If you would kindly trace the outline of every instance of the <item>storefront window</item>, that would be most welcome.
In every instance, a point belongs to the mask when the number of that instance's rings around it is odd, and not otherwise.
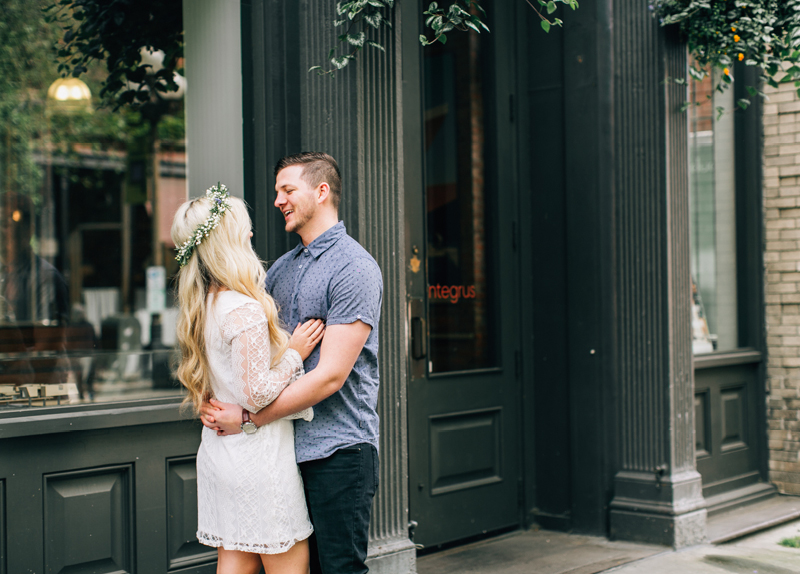
[[[10,36],[0,53],[5,77],[0,86],[0,414],[33,407],[177,396],[182,393],[169,368],[174,356],[176,311],[168,280],[177,270],[168,229],[176,207],[187,198],[183,100],[179,92],[166,99],[153,95],[152,108],[143,112],[102,105],[98,98],[106,68],[98,62],[78,78],[60,79],[56,61],[56,42],[62,33],[57,24],[47,23],[40,9],[51,2],[13,2],[5,16],[28,28]]]
[[[736,190],[734,172],[734,105],[733,88],[722,92],[714,89],[720,78],[715,75],[700,82],[691,82],[690,131],[690,208],[691,264],[693,299],[692,318],[694,354],[733,350],[738,346],[736,231]]]
[[[485,38],[474,32],[453,35],[446,45],[438,43],[426,48],[424,61],[425,97],[425,175],[427,218],[427,267],[430,334],[429,371],[434,373],[470,370],[497,366],[496,347],[497,317],[494,311],[493,291],[496,278],[489,260],[495,232],[492,215],[494,206],[502,202],[498,190],[491,190],[486,142],[488,126],[484,119],[492,117],[491,100],[487,95],[486,69],[480,64],[488,57]]]

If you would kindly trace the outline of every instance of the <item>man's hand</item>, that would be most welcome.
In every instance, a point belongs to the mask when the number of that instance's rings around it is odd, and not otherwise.
[[[203,425],[213,430],[217,431],[217,435],[232,435],[241,433],[242,413],[242,408],[237,404],[232,404],[220,402],[212,398],[208,403],[204,403],[200,409],[200,418]]]
[[[351,324],[340,324],[325,328],[326,336],[321,340],[320,361],[315,369],[307,373],[282,391],[275,401],[251,416],[252,421],[259,427],[267,424],[315,405],[340,389],[351,371],[372,329],[369,325],[359,320]],[[201,420],[205,426],[217,431],[217,435],[231,435],[241,432],[242,414],[240,405],[228,404],[212,399],[201,407]]]
[[[318,366],[284,389],[275,401],[252,416],[253,422],[260,427],[276,420],[301,411],[318,403],[341,389],[359,356],[372,329],[370,325],[359,320],[353,323],[333,325],[325,328],[325,336],[322,340]]]

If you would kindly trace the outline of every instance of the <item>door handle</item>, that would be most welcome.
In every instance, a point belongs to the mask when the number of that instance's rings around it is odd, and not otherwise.
[[[420,360],[425,358],[427,354],[425,324],[425,320],[420,317],[412,317],[411,321],[412,353],[412,358],[415,360]]]

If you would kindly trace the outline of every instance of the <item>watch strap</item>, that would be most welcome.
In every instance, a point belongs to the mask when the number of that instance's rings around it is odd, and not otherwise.
[[[242,423],[240,427],[242,431],[248,434],[252,434],[257,431],[258,427],[251,419],[249,411],[243,408],[242,413]]]

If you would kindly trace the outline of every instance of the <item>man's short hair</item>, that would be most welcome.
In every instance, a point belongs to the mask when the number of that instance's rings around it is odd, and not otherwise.
[[[341,197],[341,174],[337,163],[333,157],[325,153],[317,152],[302,152],[297,154],[282,157],[277,163],[274,171],[275,177],[282,170],[288,167],[296,165],[303,165],[303,170],[301,177],[304,182],[312,188],[315,188],[324,182],[328,183],[332,195],[333,207],[338,210]]]

